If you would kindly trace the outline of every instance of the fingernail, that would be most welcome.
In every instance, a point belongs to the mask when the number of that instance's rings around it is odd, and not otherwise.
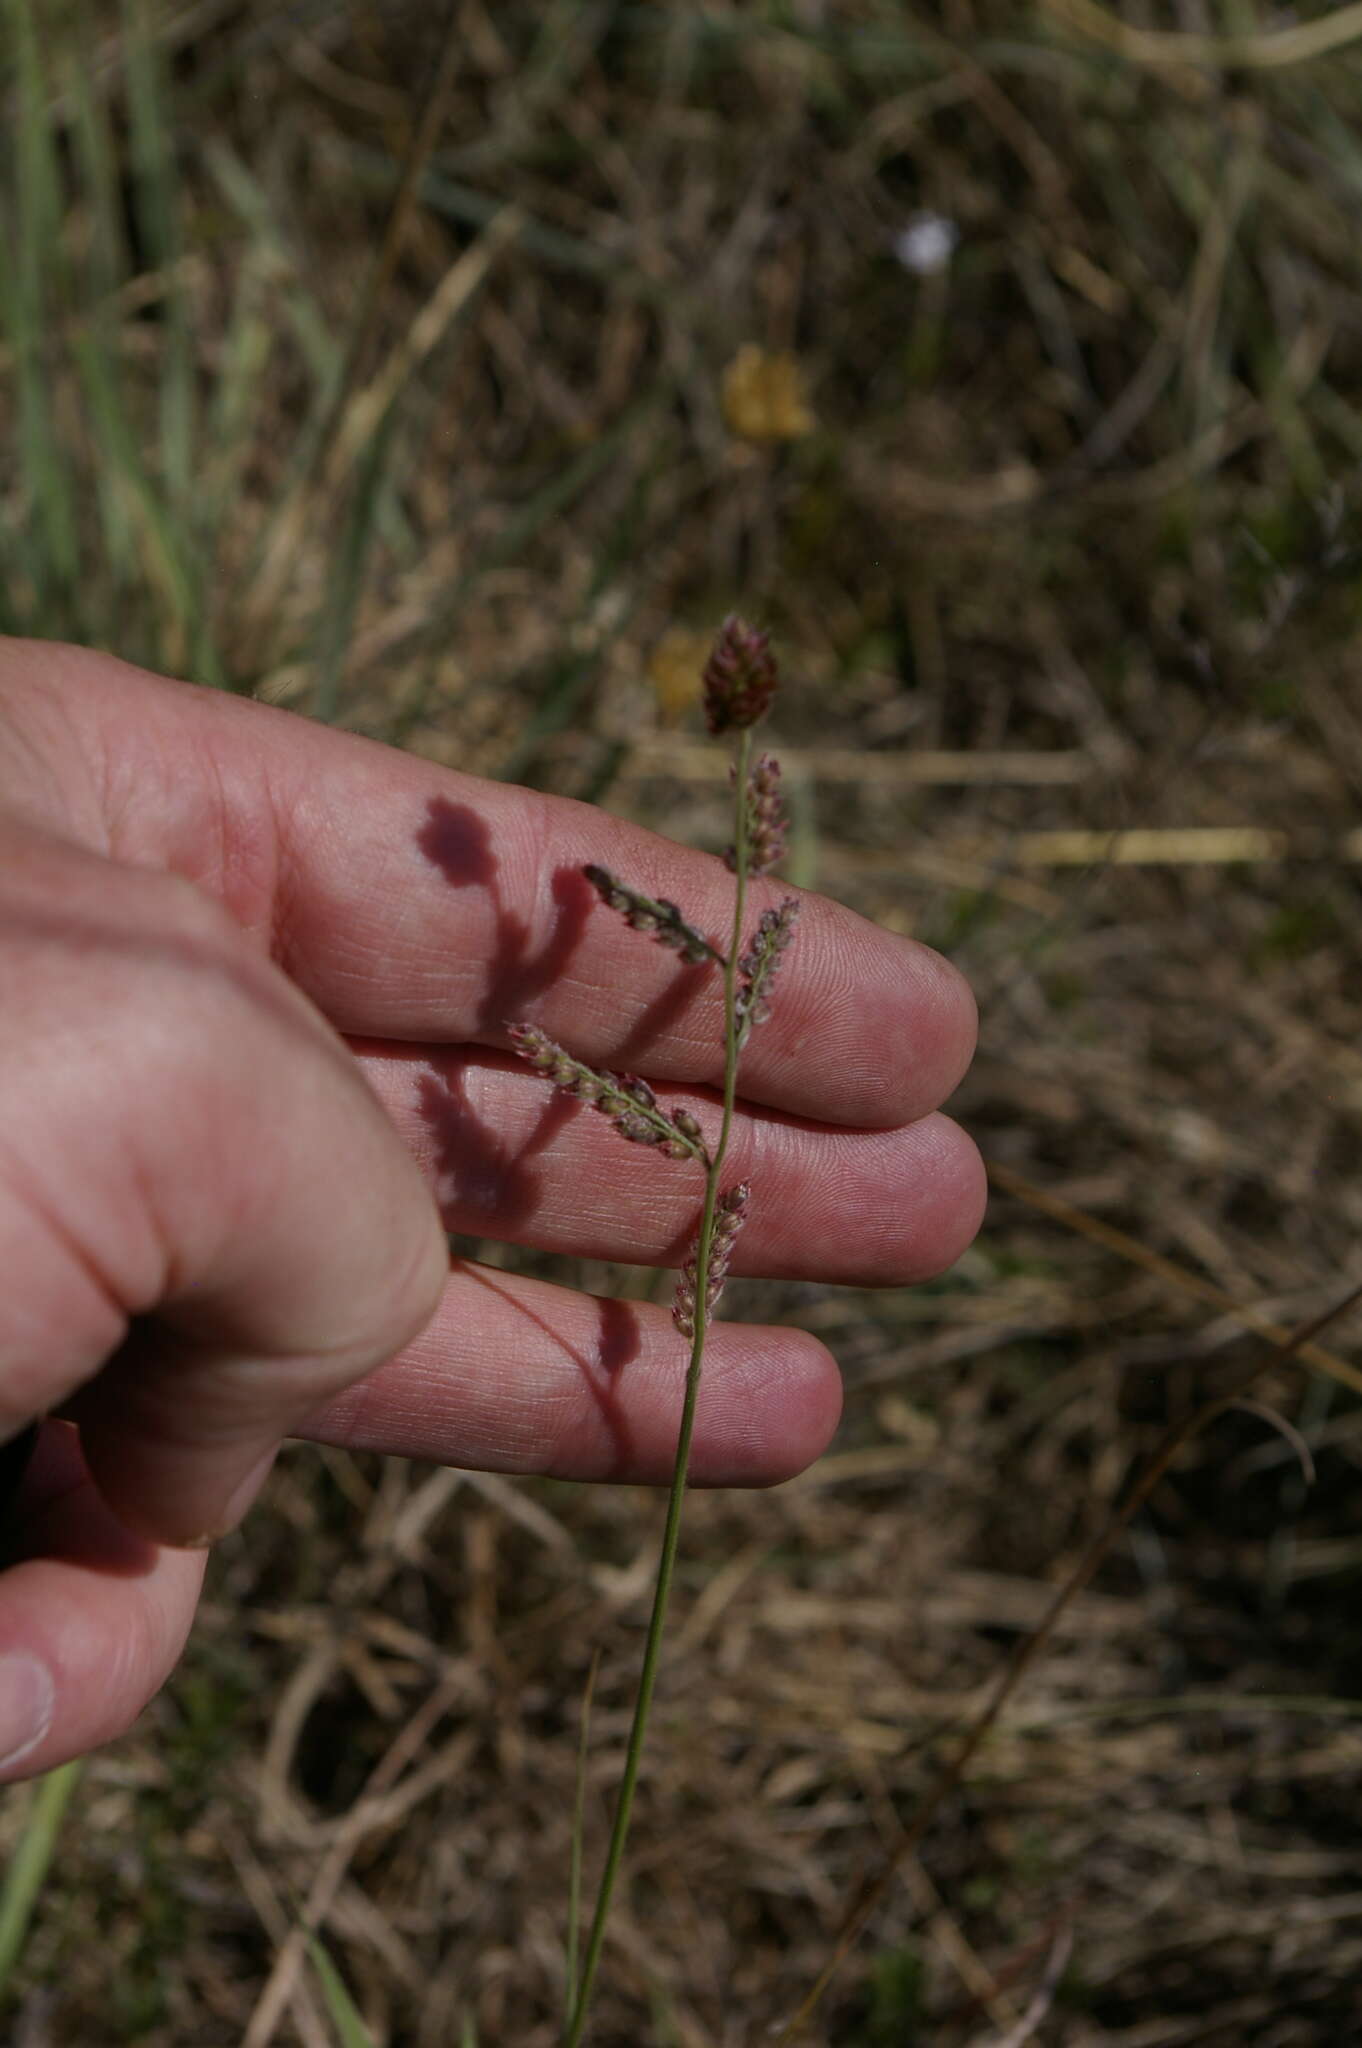
[[[55,1701],[55,1688],[50,1672],[37,1658],[26,1652],[18,1651],[0,1655],[0,1772],[13,1766],[38,1747],[51,1726]]]

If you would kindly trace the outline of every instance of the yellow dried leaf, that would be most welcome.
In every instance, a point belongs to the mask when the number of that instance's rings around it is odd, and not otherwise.
[[[777,442],[798,439],[812,432],[816,423],[808,401],[804,374],[798,360],[789,351],[768,351],[751,342],[741,347],[722,375],[722,403],[726,424],[737,437],[754,442]]]
[[[702,673],[713,637],[687,628],[675,627],[665,632],[650,654],[647,665],[647,676],[656,696],[665,724],[676,724],[700,697],[702,688]]]

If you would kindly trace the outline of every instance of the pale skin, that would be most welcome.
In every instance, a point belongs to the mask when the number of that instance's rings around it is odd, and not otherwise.
[[[123,1733],[173,1669],[191,1624],[210,1542],[239,1523],[288,1437],[508,1472],[663,1484],[670,1471],[687,1351],[663,1304],[616,1303],[450,1259],[445,1231],[638,1264],[679,1265],[699,1210],[698,1172],[619,1139],[592,1110],[554,1094],[506,1050],[505,1022],[529,1019],[590,1063],[638,1072],[712,1132],[722,1065],[720,979],[626,929],[580,876],[591,861],[678,903],[705,933],[725,932],[733,882],[720,862],[577,804],[461,775],[276,710],[151,676],[102,654],[51,644],[0,640],[0,1441],[47,1416],[15,1509],[0,1588],[0,1782],[34,1775]],[[966,983],[937,955],[810,895],[771,1008],[744,1052],[730,1166],[754,1191],[732,1272],[886,1286],[922,1280],[951,1264],[978,1228],[985,1184],[974,1146],[939,1110],[972,1056],[976,1014]],[[839,1373],[823,1344],[797,1329],[719,1323],[709,1342],[690,1471],[696,1484],[760,1486],[794,1475],[825,1449],[840,1415]],[[770,877],[753,885],[752,918],[789,891]]]

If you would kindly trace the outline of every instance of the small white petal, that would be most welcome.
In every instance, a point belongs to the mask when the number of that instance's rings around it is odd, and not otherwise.
[[[946,269],[960,240],[960,230],[954,221],[938,213],[926,211],[914,214],[894,238],[894,254],[902,266],[915,275],[923,276],[937,274]]]

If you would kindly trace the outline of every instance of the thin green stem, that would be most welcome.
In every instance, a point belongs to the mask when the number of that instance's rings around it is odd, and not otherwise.
[[[580,2048],[612,1901],[627,1839],[661,1649],[682,1518],[691,1445],[709,1318],[707,1307],[708,1276],[721,1174],[733,1119],[738,1063],[736,1000],[748,867],[747,790],[751,732],[740,732],[735,775],[735,857],[736,883],[732,935],[724,970],[725,1059],[722,1122],[706,1179],[696,1258],[694,1331],[655,1588],[622,1780],[581,1976],[580,1988],[563,2047]]]
[[[599,1665],[599,1650],[592,1657],[582,1704],[575,1792],[569,1880],[569,1909],[566,1962],[565,2024],[570,2024],[577,2001],[582,1850],[584,1835],[586,1789],[591,1708]]]

